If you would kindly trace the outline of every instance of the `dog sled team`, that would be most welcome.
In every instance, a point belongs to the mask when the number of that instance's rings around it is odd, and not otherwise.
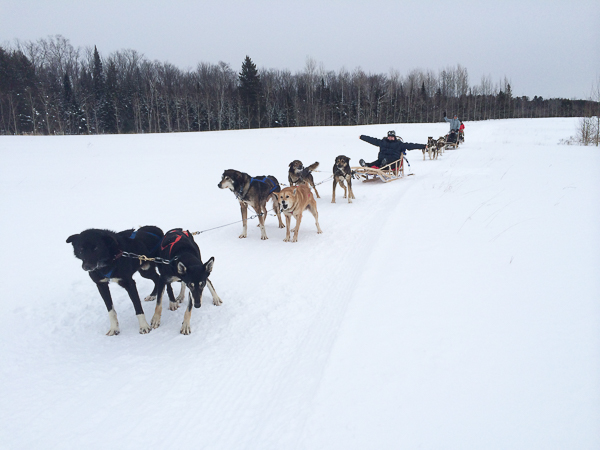
[[[190,291],[180,334],[191,334],[191,309],[201,307],[204,288],[209,289],[215,306],[220,306],[222,302],[209,278],[214,266],[213,256],[204,262],[191,232],[178,228],[164,232],[156,226],[143,226],[136,230],[130,229],[116,233],[108,230],[91,229],[69,236],[65,242],[72,244],[75,256],[82,261],[82,267],[96,285],[108,311],[110,326],[107,335],[118,335],[120,330],[109,287],[109,282],[116,283],[127,291],[138,319],[140,335],[160,326],[163,294],[166,289],[169,300],[169,310],[176,311],[185,298],[186,288]],[[322,233],[319,223],[316,198],[320,198],[312,174],[319,166],[318,161],[305,168],[299,159],[289,163],[288,178],[289,186],[283,188],[273,175],[253,177],[246,173],[231,169],[224,170],[218,188],[231,190],[240,204],[243,226],[240,238],[247,238],[248,205],[257,213],[262,240],[268,239],[264,222],[268,214],[267,203],[271,200],[279,228],[286,228],[285,242],[297,242],[303,214],[307,210],[314,217],[317,233]],[[436,140],[429,136],[427,144],[406,143],[391,130],[383,140],[361,134],[360,139],[379,148],[378,158],[368,164],[361,158],[357,167],[350,167],[350,158],[344,155],[337,156],[332,169],[333,188],[332,203],[336,203],[336,186],[340,185],[349,204],[355,198],[352,187],[352,178],[361,178],[365,181],[378,177],[386,182],[403,176],[407,151],[420,149],[432,159],[437,159],[441,152],[464,141],[464,126],[458,118],[448,119],[444,112],[444,119],[451,124],[449,134]],[[155,310],[149,324],[146,320],[133,275],[137,272],[154,283],[154,288],[145,301],[156,301]],[[175,297],[172,286],[176,281],[181,283],[179,295]],[[291,229],[291,217],[295,218],[295,228]],[[280,214],[285,216],[285,226]]]

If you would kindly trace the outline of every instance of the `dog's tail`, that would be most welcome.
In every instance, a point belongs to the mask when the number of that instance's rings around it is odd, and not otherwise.
[[[319,165],[319,162],[316,162],[306,168],[305,170],[310,173],[311,172],[315,170],[316,170]]]

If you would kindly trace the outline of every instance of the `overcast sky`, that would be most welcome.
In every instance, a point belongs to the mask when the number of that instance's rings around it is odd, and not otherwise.
[[[494,84],[507,76],[516,95],[576,98],[589,98],[593,86],[600,76],[600,0],[465,0],[461,1],[341,0],[167,0],[0,0],[0,46],[16,40],[29,41],[59,34],[68,39],[74,47],[96,46],[103,58],[117,50],[134,49],[149,59],[172,63],[182,69],[194,69],[199,62],[216,63],[223,60],[239,73],[245,55],[250,56],[259,69],[286,69],[295,72],[303,69],[309,56],[325,69],[338,72],[342,68],[351,71],[359,67],[366,72],[387,74],[394,69],[405,75],[414,69],[437,71],[458,64],[467,68],[471,85],[479,85],[482,76],[490,76]]]

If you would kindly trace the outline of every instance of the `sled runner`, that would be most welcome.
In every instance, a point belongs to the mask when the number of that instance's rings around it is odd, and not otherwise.
[[[360,166],[351,168],[354,175],[355,175],[364,182],[371,181],[378,179],[384,182],[392,181],[404,177],[404,158],[402,158],[382,167],[364,167]]]

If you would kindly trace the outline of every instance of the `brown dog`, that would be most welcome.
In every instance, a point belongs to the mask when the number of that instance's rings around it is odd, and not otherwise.
[[[316,188],[313,177],[311,173],[314,170],[319,166],[319,162],[314,163],[308,167],[304,168],[302,162],[298,160],[293,160],[289,165],[288,180],[291,186],[299,185],[305,183],[310,185],[315,191],[317,198],[321,198],[320,197]]]
[[[354,199],[352,188],[352,172],[349,164],[350,158],[340,154],[336,159],[333,168],[333,186],[332,203],[335,203],[335,197],[336,185],[339,184],[344,190],[344,198],[348,197],[348,203],[352,203],[352,199]],[[348,191],[346,188],[343,181],[346,181],[348,185]]]
[[[294,229],[294,235],[291,242],[297,242],[299,229],[304,210],[309,210],[314,216],[318,234],[322,233],[318,220],[317,203],[310,190],[310,186],[302,184],[294,187],[287,187],[281,190],[278,194],[279,205],[286,219],[286,237],[283,241],[290,242],[290,224],[292,215],[296,220],[296,225]]]

